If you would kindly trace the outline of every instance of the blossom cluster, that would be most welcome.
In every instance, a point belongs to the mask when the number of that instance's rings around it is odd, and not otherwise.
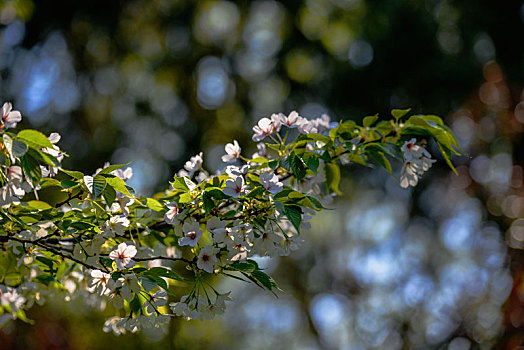
[[[252,282],[274,293],[278,290],[276,282],[257,265],[256,258],[288,255],[302,244],[301,232],[310,228],[310,220],[339,194],[340,164],[377,164],[392,174],[391,158],[403,163],[399,182],[402,187],[415,186],[434,161],[422,142],[418,142],[412,135],[426,135],[434,140],[448,163],[452,153],[458,153],[454,137],[437,116],[413,116],[401,123],[408,111],[392,110],[393,119],[376,123],[378,116],[364,117],[361,127],[353,121],[332,122],[326,114],[311,120],[293,111],[287,116],[281,113],[260,119],[253,129],[252,140],[257,142],[255,154],[247,155],[237,140],[225,145],[224,167],[212,175],[205,170],[203,152],[191,157],[173,179],[170,188],[150,198],[137,196],[127,182],[133,175],[131,166],[106,164],[91,175],[62,168],[60,163],[66,154],[57,146],[60,136],[56,133],[46,136],[35,130],[24,129],[16,134],[9,131],[22,121],[22,115],[7,102],[3,107],[1,128],[4,163],[0,169],[0,243],[2,247],[0,268],[6,277],[0,285],[0,324],[14,318],[27,319],[24,311],[36,302],[40,304],[51,294],[63,295],[64,299],[82,298],[88,304],[112,314],[102,328],[117,334],[166,325],[171,317],[180,316],[186,319],[208,319],[224,312],[231,293],[216,290],[210,277],[234,278]]]

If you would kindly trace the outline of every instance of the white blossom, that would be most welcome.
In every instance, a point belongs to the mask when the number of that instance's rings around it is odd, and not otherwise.
[[[17,205],[20,203],[20,199],[26,194],[24,193],[31,191],[31,187],[29,183],[23,181],[23,177],[22,168],[19,166],[12,166],[7,168],[6,175],[8,181],[0,190],[0,206],[5,209],[10,207],[11,203]]]
[[[179,176],[183,176],[186,175],[190,177],[192,177],[195,172],[199,170],[202,166],[203,162],[203,152],[201,152],[197,155],[193,156],[185,163],[184,167],[184,171],[179,172]]]
[[[223,190],[223,193],[232,197],[237,198],[242,195],[243,195],[246,187],[244,183],[244,180],[242,176],[238,176],[234,179],[229,179],[225,181],[226,186]]]
[[[179,213],[179,209],[176,203],[177,202],[171,202],[165,205],[169,209],[164,215],[164,221],[169,224],[172,225],[178,225],[179,221],[177,217]]]
[[[207,230],[213,234],[213,235],[224,232],[226,231],[225,227],[227,223],[227,222],[221,220],[217,217],[211,217],[207,222],[206,226]]]
[[[283,187],[283,183],[279,181],[278,176],[277,176],[273,173],[269,172],[265,172],[265,173],[260,174],[260,180],[264,188],[269,192],[273,194],[275,194],[281,191]]]
[[[117,197],[111,207],[111,212],[115,213],[119,211],[120,210],[127,218],[129,215],[129,208],[135,201],[134,199],[126,196],[118,192],[117,193]]]
[[[326,114],[322,114],[321,117],[311,120],[311,124],[313,125],[316,130],[317,133],[322,133],[331,129],[330,121],[330,117]]]
[[[111,275],[102,271],[97,269],[98,270],[92,270],[90,275],[91,275],[92,280],[91,282],[91,286],[101,295],[105,294],[108,290],[107,288],[106,288],[109,281],[112,281]]]
[[[128,218],[124,216],[113,216],[108,220],[106,221],[105,226],[103,230],[104,237],[115,237],[115,234],[120,236],[124,235],[126,228],[129,228],[130,222]]]
[[[109,254],[109,258],[115,261],[118,269],[121,270],[125,268],[129,268],[134,267],[135,263],[132,259],[136,254],[138,249],[133,245],[128,245],[125,243],[120,243],[115,250],[114,250]]]
[[[235,139],[233,143],[227,143],[225,146],[225,150],[227,154],[222,156],[222,161],[227,163],[230,162],[234,161],[238,158],[240,157],[241,149],[241,148],[238,143]]]
[[[261,141],[267,136],[274,132],[275,128],[274,127],[274,123],[271,119],[267,118],[263,118],[258,121],[258,124],[253,127],[253,131],[254,133],[252,137],[253,141],[257,142]]]
[[[131,167],[126,167],[128,168],[124,169],[121,168],[113,170],[110,174],[114,175],[120,178],[125,181],[126,181],[132,178],[133,174],[133,171]]]
[[[188,245],[193,247],[197,244],[199,239],[203,236],[203,230],[201,230],[198,222],[193,220],[190,222],[184,222],[183,229],[184,237],[179,238],[178,242],[180,246]]]
[[[257,143],[257,149],[258,151],[253,154],[252,157],[253,159],[259,157],[267,158],[268,156],[265,143],[261,142],[259,143]]]
[[[26,300],[26,298],[20,294],[15,288],[9,287],[1,286],[0,293],[0,299],[1,305],[10,306],[12,313],[19,311],[22,307]]]
[[[314,122],[312,122],[304,118],[303,122],[298,126],[299,132],[303,134],[312,133],[316,133],[319,131],[318,130]]]
[[[116,288],[120,287],[121,288],[120,292],[124,299],[130,302],[134,298],[135,294],[139,294],[141,290],[138,280],[135,274],[125,274],[117,280],[116,284]]]
[[[14,128],[16,127],[18,122],[22,121],[22,117],[20,112],[16,110],[12,110],[12,105],[10,102],[6,102],[3,104],[2,111],[2,127],[6,129],[10,128]]]
[[[163,290],[159,290],[149,299],[144,303],[146,312],[153,314],[157,311],[155,311],[156,308],[164,306],[167,302],[167,292]]]
[[[431,159],[431,154],[423,147],[415,144],[416,140],[414,138],[409,141],[405,142],[401,149],[403,152],[405,161],[401,170],[400,181],[401,187],[406,188],[410,186],[416,186],[418,182],[419,177],[425,173],[431,167],[435,160]]]
[[[400,186],[404,188],[406,188],[410,186],[416,186],[418,182],[418,178],[417,169],[414,162],[408,161],[406,162],[405,162],[402,168],[400,178]]]
[[[424,156],[428,158],[431,158],[431,156],[427,150],[423,147],[418,145],[416,145],[416,140],[417,139],[413,138],[410,140],[405,142],[401,148],[402,153],[403,152],[405,160],[409,161],[410,160],[414,159],[418,159]]]
[[[290,128],[296,128],[300,127],[303,123],[307,122],[307,120],[299,115],[296,111],[292,111],[286,118],[285,116],[282,124],[285,125]]]
[[[120,324],[119,324],[122,319],[118,316],[114,316],[106,320],[103,327],[104,332],[108,333],[112,331],[115,335],[125,334],[126,330],[124,326]]]
[[[218,261],[216,255],[218,251],[215,247],[210,245],[202,248],[199,253],[197,263],[197,267],[209,273],[214,273],[214,268]]]
[[[229,165],[226,168],[226,172],[230,177],[234,179],[239,176],[245,176],[250,168],[250,165],[245,165],[241,166]]]

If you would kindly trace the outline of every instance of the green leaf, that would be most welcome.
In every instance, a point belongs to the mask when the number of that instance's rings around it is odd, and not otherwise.
[[[192,198],[190,193],[184,193],[180,195],[178,203],[188,203],[192,201]]]
[[[316,175],[319,165],[318,155],[314,153],[311,153],[307,152],[309,153],[305,153],[302,155],[302,159],[307,167],[312,170]]]
[[[111,185],[107,185],[104,190],[102,194],[106,203],[110,208],[116,198],[116,192]]]
[[[395,127],[392,123],[390,119],[389,121],[382,121],[377,124],[375,128],[375,131],[379,133],[381,134],[379,135],[385,136],[387,135],[395,129]]]
[[[446,162],[448,165],[456,175],[459,175],[457,171],[453,165],[451,161],[451,152],[447,150],[439,143],[437,143],[437,145]]]
[[[327,150],[319,157],[322,159],[327,162],[331,161],[332,159],[332,158]]]
[[[130,162],[127,163],[118,165],[110,165],[107,167],[101,170],[98,174],[109,174],[113,171],[121,168],[130,164]]]
[[[424,115],[422,116],[421,116],[424,120],[429,121],[435,123],[435,124],[440,126],[444,126],[444,124],[443,120],[439,117],[435,115]]]
[[[205,189],[205,192],[211,196],[217,199],[225,199],[229,198],[228,196],[224,194],[222,189],[217,187],[209,187]]]
[[[290,193],[294,191],[294,190],[288,187],[284,187],[281,191],[274,195],[274,198],[275,200],[287,197],[289,194]]]
[[[66,189],[70,189],[76,187],[80,185],[80,183],[78,182],[67,180],[63,180],[59,183],[62,188]]]
[[[216,207],[215,203],[208,192],[204,192],[202,197],[205,211],[206,211],[206,215],[207,214],[213,209]]]
[[[39,210],[43,210],[52,209],[53,207],[47,203],[42,201],[34,200],[30,201],[28,201],[27,204],[33,209]]]
[[[79,230],[93,230],[94,228],[98,228],[97,225],[94,224],[89,222],[83,221],[75,221],[77,222],[73,222],[68,226]]]
[[[326,144],[330,144],[332,141],[330,137],[321,134],[315,133],[308,133],[306,134],[301,136],[297,138],[295,142],[299,143],[298,142],[303,140],[308,141],[319,141]]]
[[[28,154],[27,153],[20,158],[20,159],[22,167],[23,168],[25,173],[31,180],[35,185],[39,182],[42,176],[40,166],[37,160]]]
[[[267,159],[263,157],[255,157],[257,158],[249,159],[249,162],[254,163],[263,164],[268,163],[268,159]]]
[[[22,156],[26,153],[28,149],[28,145],[25,142],[17,140],[14,140],[12,143],[12,152],[13,156],[18,158]]]
[[[158,276],[150,274],[149,275],[145,275],[145,277],[157,285],[162,288],[168,293],[174,296],[174,295],[168,288],[167,282],[162,278]]]
[[[28,151],[31,155],[41,163],[45,164],[49,166],[56,167],[60,166],[60,162],[54,157],[48,154],[38,150],[30,148]]]
[[[237,213],[237,211],[235,210],[231,210],[227,212],[222,215],[224,219],[230,219],[234,217]]]
[[[189,192],[189,188],[187,184],[186,185],[185,177],[178,177],[176,176],[175,175],[174,180],[171,184],[172,184],[173,188],[181,190],[185,192]]]
[[[262,186],[257,186],[246,196],[249,198],[258,198],[264,194],[265,190]]]
[[[136,314],[141,310],[142,306],[140,299],[137,294],[129,304],[131,311]]]
[[[273,288],[277,288],[277,285],[271,277],[265,273],[260,270],[255,270],[249,275],[258,282],[264,287],[268,290],[273,292]]]
[[[245,262],[235,262],[228,267],[230,267],[234,270],[242,272],[249,273],[253,272],[257,267],[257,266],[251,263]]]
[[[339,189],[340,179],[341,181],[341,176],[340,169],[338,165],[334,163],[326,163],[324,167],[325,172],[326,176],[326,188],[328,192],[332,191],[340,195],[341,193]]]
[[[105,189],[107,185],[107,182],[105,177],[97,175],[93,178],[92,185],[92,189],[90,189],[93,196],[93,199],[96,199],[101,196]]]
[[[78,180],[82,179],[84,176],[84,174],[83,173],[78,171],[74,171],[62,169],[59,170],[70,176]]]
[[[8,153],[12,154],[12,147],[13,141],[11,137],[7,134],[5,132],[2,136],[3,143],[6,148],[8,152]],[[12,165],[10,163],[10,158],[9,156],[6,160],[6,165],[8,166]]]
[[[15,314],[16,318],[28,324],[33,325],[35,324],[35,321],[30,319],[26,316],[25,310],[18,310]]]
[[[411,108],[407,108],[409,109],[393,109],[391,112],[392,116],[397,120],[398,120],[404,116],[411,111]]]
[[[117,191],[127,196],[131,197],[135,196],[130,192],[134,192],[134,190],[126,184],[124,180],[116,176],[112,177],[106,177],[107,184],[114,188]]]
[[[177,273],[171,270],[161,267],[153,267],[143,272],[143,274],[148,276],[150,275],[154,276],[170,278],[171,279],[181,281],[186,281],[186,279],[181,276]]]
[[[392,169],[389,161],[386,157],[381,146],[378,144],[371,144],[366,147],[366,153],[370,156],[380,165],[388,171],[388,173],[392,174]]]
[[[108,267],[112,267],[113,261],[112,259],[103,257],[99,257],[100,261],[104,266]]]
[[[146,206],[150,209],[159,212],[159,211],[163,211],[166,209],[164,205],[163,205],[155,199],[151,198],[146,198]]]
[[[27,143],[38,148],[52,148],[53,145],[46,136],[37,130],[26,129],[18,132],[17,138],[23,140]]]
[[[51,178],[43,178],[41,181],[40,185],[41,189],[42,189],[55,186],[57,187],[61,187],[61,182],[55,179]]]
[[[293,173],[296,177],[299,182],[301,180],[305,177],[306,173],[306,169],[302,160],[296,155],[292,152],[289,156],[289,162],[290,168]]]
[[[378,114],[371,116],[367,116],[363,118],[363,126],[365,127],[369,127],[373,124],[375,123],[378,118]]]
[[[53,267],[54,261],[48,258],[42,256],[38,256],[37,255],[36,260],[40,262],[48,267],[50,271],[53,271],[54,269]]]
[[[284,206],[284,213],[293,225],[297,231],[298,232],[300,233],[300,226],[302,219],[302,209],[298,206],[291,205],[289,205]]]
[[[317,209],[326,209],[321,203],[318,199],[312,196],[307,196],[307,197],[313,204],[316,208]]]

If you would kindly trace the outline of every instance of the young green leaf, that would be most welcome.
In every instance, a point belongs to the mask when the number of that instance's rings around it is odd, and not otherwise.
[[[324,167],[325,172],[326,176],[326,188],[328,192],[332,191],[340,195],[341,193],[339,189],[340,179],[341,181],[341,175],[339,166],[335,163],[326,163]]]
[[[298,232],[300,233],[300,226],[302,219],[302,210],[299,206],[291,205],[285,205],[284,208],[284,213],[293,225],[297,231]]]
[[[12,144],[12,152],[13,156],[18,158],[22,156],[26,153],[28,149],[28,145],[25,142],[17,140],[14,140]]]
[[[376,114],[376,115],[364,117],[363,120],[363,126],[365,127],[369,127],[376,122],[377,119],[378,121],[378,114]]]
[[[37,130],[26,129],[18,132],[17,138],[24,141],[30,145],[36,148],[52,148],[53,145],[46,136]]]
[[[392,116],[397,120],[398,120],[404,116],[411,111],[411,108],[407,109],[393,109],[391,112]]]
[[[118,165],[110,165],[107,167],[106,167],[97,173],[99,174],[109,174],[113,171],[121,168],[130,164],[130,162],[127,163]]]

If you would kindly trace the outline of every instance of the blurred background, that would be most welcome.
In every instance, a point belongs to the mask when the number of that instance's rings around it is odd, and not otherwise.
[[[61,148],[71,154],[63,166],[92,173],[106,161],[113,163],[133,162],[133,187],[146,196],[167,187],[167,183],[189,157],[203,150],[206,168],[217,170],[224,143],[237,139],[248,155],[252,149],[251,128],[260,117],[295,110],[308,118],[328,113],[333,120],[360,119],[378,112],[387,119],[390,108],[413,108],[413,112],[441,115],[452,128],[467,156],[453,159],[460,176],[453,175],[443,162],[437,162],[415,190],[403,190],[385,171],[349,165],[344,171],[343,195],[329,206],[336,209],[315,217],[312,230],[305,232],[303,248],[290,256],[272,261],[261,261],[283,290],[278,299],[254,286],[228,281],[216,281],[220,291],[232,290],[234,301],[224,315],[208,322],[175,320],[167,330],[118,337],[101,332],[105,312],[95,312],[77,299],[65,304],[63,295],[29,312],[36,326],[13,322],[0,331],[1,349],[105,349],[116,346],[128,349],[154,348],[201,349],[515,349],[524,343],[524,151],[524,5],[523,1],[460,0],[372,0],[208,1],[162,0],[102,1],[17,0],[0,2],[0,96],[24,114],[23,126],[62,134]]]

